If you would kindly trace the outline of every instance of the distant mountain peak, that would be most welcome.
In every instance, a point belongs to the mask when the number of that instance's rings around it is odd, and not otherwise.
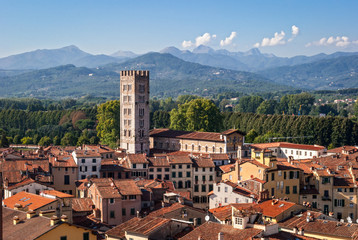
[[[130,51],[124,51],[120,50],[116,52],[110,55],[110,56],[115,57],[131,58],[137,57],[139,55],[135,53]]]
[[[258,48],[253,48],[245,52],[245,55],[262,55],[262,54]]]
[[[169,53],[173,55],[177,55],[182,53],[183,52],[179,49],[173,46],[169,46],[171,47],[167,47],[161,50],[160,53]]]
[[[200,45],[194,49],[193,50],[192,52],[195,53],[210,53],[215,52],[215,50],[208,46],[202,45]]]

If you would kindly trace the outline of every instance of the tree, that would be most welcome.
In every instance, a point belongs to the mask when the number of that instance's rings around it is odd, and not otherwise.
[[[39,140],[38,145],[43,146],[49,146],[52,142],[50,137],[46,136],[43,137]]]
[[[171,127],[172,129],[192,131],[203,131],[216,132],[222,130],[222,120],[223,118],[219,110],[213,102],[207,99],[196,99],[187,103],[179,105],[178,109],[173,109],[170,113]]]
[[[5,134],[6,133],[2,133],[0,141],[0,147],[4,147],[5,148],[9,147],[10,143],[9,145],[9,141]]]
[[[30,137],[24,137],[21,139],[21,143],[25,145],[30,144],[34,143],[33,142],[33,139]]]
[[[61,140],[60,142],[61,139],[57,136],[56,135],[53,139],[53,144],[56,145],[56,146],[61,144]]]
[[[259,114],[274,114],[275,112],[275,107],[277,104],[278,103],[274,100],[266,100],[262,102],[261,103],[258,107],[256,111]]]
[[[247,134],[245,137],[245,142],[252,143],[253,143],[255,138],[258,137],[258,133],[254,130],[256,129],[251,129]]]
[[[258,96],[245,96],[241,98],[240,97],[239,103],[237,106],[237,111],[242,112],[248,112],[255,113],[259,105],[264,101],[262,97]]]
[[[64,146],[72,146],[76,145],[77,141],[77,139],[72,132],[67,132],[61,140],[61,145]]]
[[[97,110],[98,112],[97,117],[98,121],[97,130],[97,135],[100,139],[102,143],[102,144],[111,145],[115,144],[118,142],[120,134],[120,101],[118,100],[113,100],[107,102],[100,105]]]

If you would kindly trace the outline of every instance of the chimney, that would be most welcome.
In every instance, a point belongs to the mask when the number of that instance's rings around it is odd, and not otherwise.
[[[33,218],[36,214],[36,212],[32,210],[27,211],[27,215],[26,213],[27,219],[29,219]]]
[[[56,215],[53,215],[50,219],[50,225],[53,226],[57,224],[60,220]]]
[[[20,221],[20,220],[18,216],[14,216],[13,219],[13,225],[17,225]]]
[[[64,222],[68,222],[68,218],[67,215],[62,215],[61,217],[61,221]]]
[[[193,222],[194,227],[197,227],[197,218],[195,218],[194,217]]]
[[[219,232],[218,235],[218,240],[224,240],[224,233],[223,232]]]
[[[17,202],[14,206],[14,210],[21,210],[22,209],[22,205],[18,203]]]

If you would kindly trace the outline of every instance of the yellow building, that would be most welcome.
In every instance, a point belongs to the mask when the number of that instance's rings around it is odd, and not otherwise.
[[[63,223],[53,226],[55,227],[46,232],[34,239],[43,240],[53,239],[68,240],[97,240],[97,235],[95,235],[91,229],[88,229],[80,226],[74,225],[64,222]]]
[[[253,148],[251,155],[252,159],[250,160],[244,161],[241,163],[236,171],[238,171],[239,177],[238,181],[243,181],[255,178],[265,181],[263,187],[269,191],[269,196],[282,199],[288,200],[295,203],[299,203],[300,178],[302,175],[302,170],[289,163],[285,161],[277,161],[276,157],[272,156],[272,151],[267,149],[263,149]]]

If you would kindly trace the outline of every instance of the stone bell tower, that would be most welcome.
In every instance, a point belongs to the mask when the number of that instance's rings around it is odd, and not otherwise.
[[[150,125],[149,120],[150,116],[149,109],[149,71],[144,71],[128,70],[120,72],[120,139],[120,147],[126,149],[127,153],[149,153],[149,131]]]

